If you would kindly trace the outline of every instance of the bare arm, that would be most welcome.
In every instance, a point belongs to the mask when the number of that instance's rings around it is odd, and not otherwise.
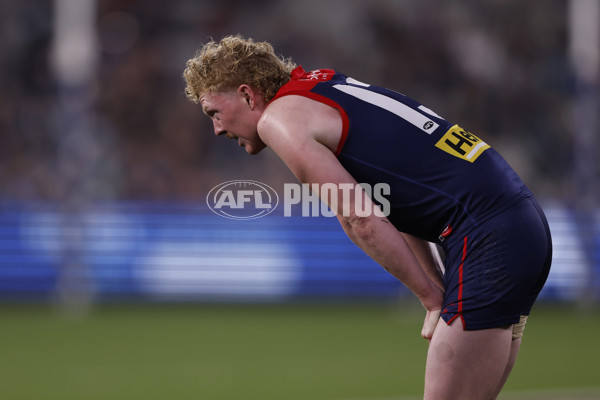
[[[443,280],[444,268],[439,252],[434,244],[405,233],[401,233],[424,270],[431,280],[435,282],[440,289],[444,290]]]
[[[348,216],[338,215],[341,226],[352,241],[389,272],[403,283],[419,298],[426,309],[433,310],[441,308],[442,287],[438,286],[437,282],[431,279],[421,267],[420,263],[401,233],[384,217],[358,217],[354,215]]]
[[[270,105],[259,123],[259,134],[264,142],[271,147],[301,182],[323,184],[328,183],[357,185],[356,181],[341,165],[331,150],[317,138],[326,135],[318,129],[336,129],[335,121],[327,111],[321,108],[326,106],[307,99],[290,96],[279,99]],[[349,196],[343,196],[339,189],[336,201],[329,201],[328,205],[336,214],[344,230],[353,242],[404,284],[417,296],[428,311],[439,310],[442,304],[443,292],[431,278],[426,274],[402,235],[385,217],[377,217],[373,211],[369,216],[359,216],[354,211],[354,204],[358,201],[362,201],[374,210],[375,206],[362,190],[357,191],[351,190]],[[344,215],[344,210],[350,210],[348,214]]]

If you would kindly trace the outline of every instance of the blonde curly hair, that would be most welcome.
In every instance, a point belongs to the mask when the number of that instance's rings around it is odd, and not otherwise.
[[[277,56],[274,52],[273,46],[267,42],[256,42],[251,38],[244,38],[239,35],[225,37],[218,42],[212,41],[208,42],[195,54],[193,58],[187,61],[183,76],[186,83],[185,93],[188,99],[195,103],[199,103],[201,94],[209,92],[219,92],[237,88],[240,84],[247,84],[261,92],[267,102],[273,98],[280,87],[289,81],[291,71],[297,66],[291,60]]]

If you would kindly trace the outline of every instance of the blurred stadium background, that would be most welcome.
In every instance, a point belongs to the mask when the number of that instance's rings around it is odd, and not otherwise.
[[[418,340],[422,313],[406,289],[354,247],[332,218],[288,218],[279,213],[251,221],[228,220],[210,213],[204,199],[212,187],[228,180],[253,179],[279,190],[295,179],[269,149],[254,158],[230,142],[213,138],[210,121],[184,97],[181,76],[186,60],[207,40],[237,33],[273,43],[277,51],[307,68],[336,68],[358,79],[400,90],[482,137],[505,156],[537,196],[548,214],[555,246],[553,268],[535,317],[530,320],[521,359],[507,386],[506,398],[593,398],[600,398],[597,331],[600,326],[600,101],[600,2],[593,0],[474,1],[392,0],[307,1],[85,0],[0,0],[0,336],[0,399],[204,398],[217,399],[401,399],[420,394],[426,345]]]

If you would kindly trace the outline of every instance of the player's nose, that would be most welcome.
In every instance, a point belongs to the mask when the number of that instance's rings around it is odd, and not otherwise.
[[[226,134],[226,131],[218,121],[213,121],[214,132],[216,136],[220,136],[221,135]]]

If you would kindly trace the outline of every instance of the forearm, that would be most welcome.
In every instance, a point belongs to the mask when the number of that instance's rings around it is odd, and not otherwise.
[[[387,219],[372,216],[367,218],[358,218],[354,219],[340,217],[340,223],[351,240],[373,259],[399,280],[416,295],[427,309],[434,309],[441,306],[442,290],[425,272],[402,235]]]
[[[423,240],[406,233],[402,233],[402,235],[416,257],[419,263],[429,278],[435,282],[437,286],[444,290],[443,281],[444,267],[438,251],[434,244]]]

